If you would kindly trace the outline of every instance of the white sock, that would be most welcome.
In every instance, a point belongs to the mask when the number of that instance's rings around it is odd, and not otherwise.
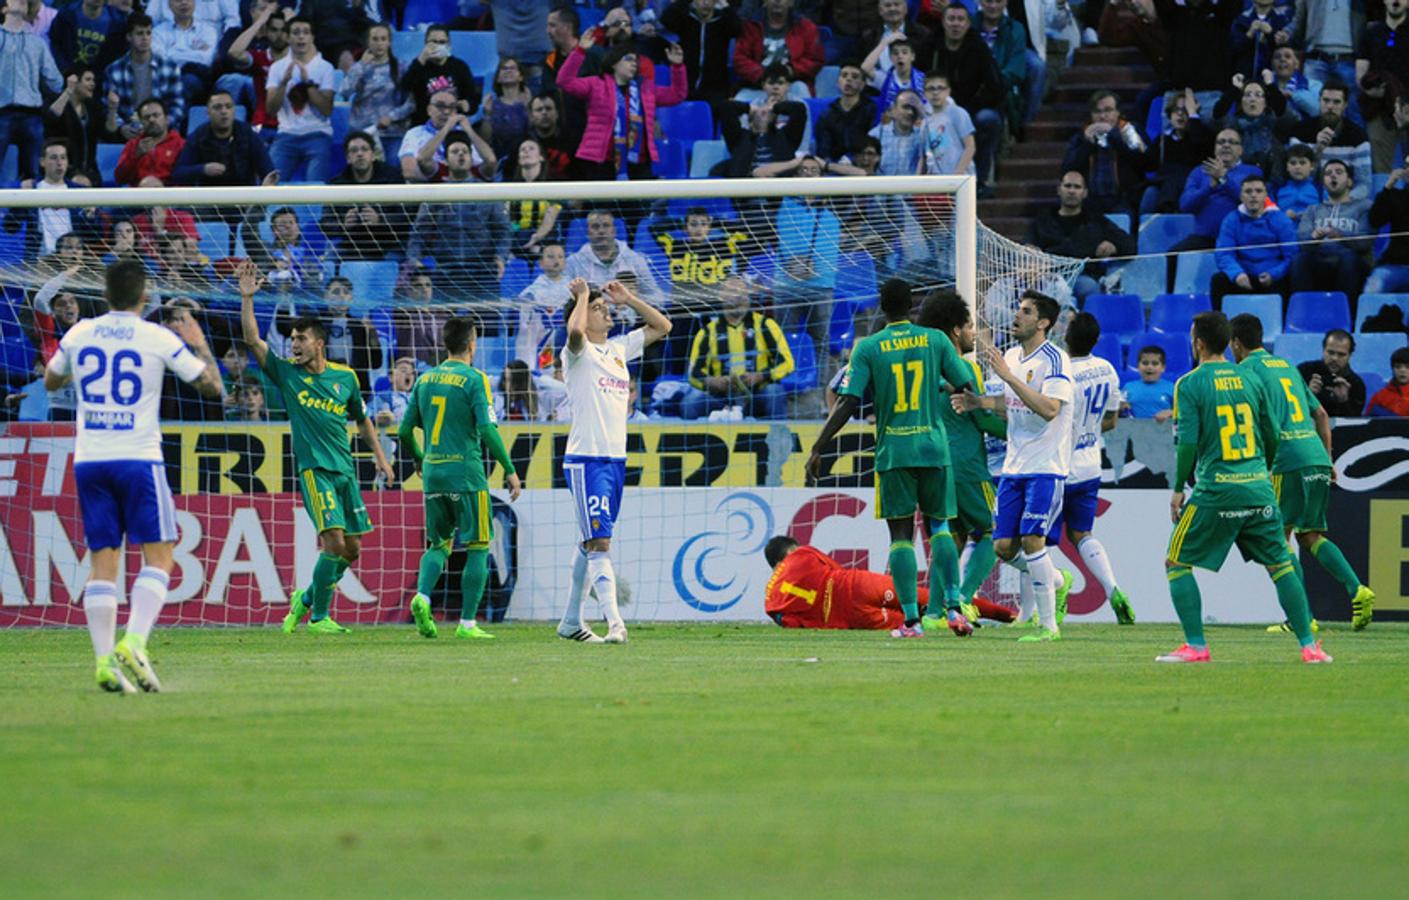
[[[1079,553],[1090,571],[1102,585],[1108,598],[1117,587],[1117,583],[1108,557],[1102,544],[1092,536],[1086,536],[1078,546]]]
[[[610,627],[625,627],[617,605],[617,592],[614,570],[608,551],[594,551],[587,554],[588,579],[596,594],[603,615]]]
[[[83,603],[89,632],[95,654],[100,660],[112,654],[115,642],[118,600],[115,582],[107,581],[91,581],[86,585],[83,595]]]
[[[589,587],[587,581],[588,560],[586,552],[579,547],[573,562],[571,587],[567,606],[560,623],[560,630],[567,632],[574,632],[583,629],[582,605]]]
[[[967,569],[969,561],[977,545],[974,540],[971,538],[966,541],[960,554],[959,567],[960,576],[962,582],[963,574]]]
[[[474,629],[477,625],[477,619],[469,619],[467,620],[462,618],[459,623],[461,627],[468,629]]]
[[[1020,574],[1019,585],[1020,609],[1017,621],[1031,620],[1037,618],[1036,603],[1036,595],[1033,588],[1031,574],[1025,571]]]
[[[1005,562],[1020,572],[1025,573],[1029,571],[1027,561],[1023,552],[1020,551],[1011,559]]]
[[[1056,589],[1057,579],[1061,577],[1057,572],[1046,549],[1034,554],[1024,554],[1032,580],[1032,587],[1035,594],[1038,614],[1042,623],[1051,630],[1056,630]]]
[[[140,571],[131,591],[129,616],[126,630],[127,634],[135,635],[145,643],[148,638],[166,600],[170,575],[161,569],[145,565]]]

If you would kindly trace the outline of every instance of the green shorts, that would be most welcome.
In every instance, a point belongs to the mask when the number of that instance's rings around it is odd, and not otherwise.
[[[1169,562],[1216,571],[1221,567],[1231,547],[1236,543],[1246,560],[1264,565],[1274,565],[1289,561],[1290,557],[1279,511],[1272,506],[1219,509],[1210,508],[1190,498],[1170,538],[1167,556]]]
[[[1331,468],[1322,466],[1314,466],[1272,475],[1272,484],[1277,497],[1284,525],[1298,532],[1325,532],[1327,528],[1327,515],[1331,482]]]
[[[374,529],[355,482],[350,476],[321,469],[305,469],[300,473],[299,482],[305,507],[319,534],[334,529],[342,529],[346,534],[357,535],[369,533]]]
[[[995,493],[992,481],[956,482],[954,488],[956,511],[954,518],[957,526],[954,533],[963,535],[987,533],[993,531],[993,517],[995,505]]]
[[[460,494],[452,493],[426,494],[424,500],[427,541],[430,546],[439,545],[451,541],[457,531],[461,542],[471,545],[486,544],[493,538],[490,494],[487,490]]]
[[[911,517],[917,508],[928,517],[946,520],[955,517],[955,494],[952,469],[948,467],[910,467],[893,469],[876,474],[876,518],[890,519]]]

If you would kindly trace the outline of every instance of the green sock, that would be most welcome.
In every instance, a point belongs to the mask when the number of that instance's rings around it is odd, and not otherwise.
[[[1326,571],[1346,589],[1348,595],[1353,597],[1361,587],[1361,582],[1335,543],[1322,536],[1311,548],[1312,554]]]
[[[930,589],[932,593],[942,593],[945,609],[956,609],[961,605],[959,566],[959,553],[947,522],[930,519]]]
[[[444,543],[429,547],[423,554],[419,564],[419,572],[417,582],[417,592],[429,597],[438,583],[448,559],[447,547]]]
[[[311,608],[311,621],[319,621],[327,617],[329,607],[337,577],[339,564],[343,563],[342,558],[325,553],[320,553],[312,574],[310,586],[307,590],[308,601]]]
[[[972,602],[973,598],[992,571],[997,559],[993,546],[991,534],[984,534],[975,545],[964,571],[960,591],[964,602]]]
[[[488,579],[488,548],[476,549],[467,550],[466,561],[462,575],[462,621],[471,621],[476,617]]]
[[[892,541],[888,557],[890,571],[907,625],[919,618],[917,580],[918,568],[912,541]]]
[[[1311,630],[1311,615],[1303,582],[1296,577],[1292,565],[1286,564],[1271,573],[1278,600],[1301,646],[1307,646],[1313,643],[1315,639]]]
[[[1299,557],[1299,552],[1295,550],[1290,551],[1290,560],[1297,578],[1305,585],[1305,575],[1303,567]]]
[[[1181,566],[1167,571],[1171,597],[1185,635],[1185,642],[1192,647],[1203,648],[1208,646],[1204,635],[1201,611],[1201,596],[1192,569]]]

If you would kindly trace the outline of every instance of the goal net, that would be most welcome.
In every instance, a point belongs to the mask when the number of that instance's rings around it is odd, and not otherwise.
[[[501,430],[526,489],[511,505],[492,461],[494,539],[483,616],[546,620],[561,614],[577,532],[561,467],[570,422],[557,357],[569,280],[620,281],[669,314],[674,331],[631,367],[634,410],[628,433],[627,489],[612,546],[629,619],[637,620],[762,620],[767,538],[785,531],[851,565],[883,569],[888,538],[874,519],[871,427],[855,421],[839,436],[820,482],[808,485],[803,468],[825,412],[829,388],[856,339],[876,328],[878,287],[891,277],[908,281],[918,300],[933,288],[954,288],[973,306],[981,336],[1005,347],[1019,295],[1031,287],[1065,300],[1082,261],[1049,256],[1006,239],[977,223],[970,178],[929,177],[717,180],[603,183],[327,186],[228,189],[0,191],[0,335],[8,421],[0,424],[0,626],[82,624],[81,591],[90,567],[71,466],[78,394],[96,373],[80,370],[74,384],[52,393],[42,387],[41,368],[75,320],[102,313],[102,271],[113,259],[139,257],[149,270],[147,317],[162,322],[189,316],[202,328],[225,376],[225,400],[208,400],[169,376],[161,406],[165,471],[178,509],[175,566],[162,624],[267,625],[283,618],[291,591],[307,583],[317,556],[317,535],[300,499],[283,397],[254,362],[241,338],[235,266],[252,258],[266,279],[255,301],[259,328],[274,353],[286,353],[293,318],[316,315],[328,329],[327,356],[352,368],[397,477],[388,485],[377,476],[370,449],[348,428],[362,493],[375,528],[335,597],[333,616],[350,623],[404,622],[425,538],[419,475],[395,437],[415,377],[441,360],[440,328],[450,315],[472,315],[479,325],[475,362],[492,379]],[[452,559],[433,603],[438,613],[459,609],[458,559]],[[124,593],[141,562],[131,550],[118,591]],[[768,371],[758,386],[740,374]]]

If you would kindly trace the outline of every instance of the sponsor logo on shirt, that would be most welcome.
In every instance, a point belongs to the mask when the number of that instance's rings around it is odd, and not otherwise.
[[[135,421],[134,414],[130,411],[112,411],[88,410],[85,414],[85,419],[84,423],[87,430],[133,430]]]
[[[333,413],[345,417],[347,413],[346,404],[335,403],[332,399],[312,397],[308,391],[301,391],[296,395],[300,405],[306,408]]]
[[[622,378],[618,378],[607,375],[602,375],[597,380],[598,387],[605,391],[619,391],[624,392],[629,391],[629,380]]]

